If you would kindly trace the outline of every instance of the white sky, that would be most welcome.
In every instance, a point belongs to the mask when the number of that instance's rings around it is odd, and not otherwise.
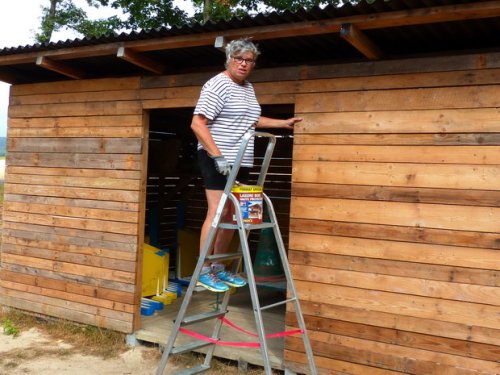
[[[35,44],[34,38],[35,32],[39,27],[41,19],[41,5],[49,6],[51,0],[0,0],[0,49],[7,47],[15,47]],[[8,100],[10,85],[0,81],[0,137],[6,136],[7,117],[8,107]],[[99,10],[93,9],[89,9],[86,4],[85,0],[73,0],[76,5],[85,9],[90,18],[95,19],[108,17],[114,14],[113,10],[100,8]],[[74,39],[82,36],[67,32],[60,32],[53,36],[51,41],[54,42],[61,40]],[[180,7],[185,9],[192,2],[183,0],[178,1]]]

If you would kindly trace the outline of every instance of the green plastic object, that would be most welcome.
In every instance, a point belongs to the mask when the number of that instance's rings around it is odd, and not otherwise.
[[[256,278],[263,279],[269,278],[273,279],[284,275],[283,269],[280,257],[273,230],[272,228],[263,228],[261,231],[254,262],[253,269]]]

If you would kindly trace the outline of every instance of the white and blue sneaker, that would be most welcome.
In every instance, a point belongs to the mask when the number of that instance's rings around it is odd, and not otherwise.
[[[225,292],[229,290],[229,286],[224,282],[223,282],[214,274],[210,272],[208,273],[204,273],[200,274],[200,275],[196,285],[201,286],[211,291],[216,292]]]
[[[228,271],[220,271],[215,274],[215,275],[219,280],[228,285],[234,287],[242,287],[246,285],[247,284],[246,280],[236,274],[232,273]]]

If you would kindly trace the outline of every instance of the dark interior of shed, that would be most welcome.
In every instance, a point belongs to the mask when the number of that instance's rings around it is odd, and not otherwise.
[[[196,139],[190,128],[193,108],[153,109],[150,114],[149,135],[148,178],[146,197],[146,211],[145,242],[157,248],[167,250],[169,254],[169,279],[188,280],[196,264],[199,246],[199,232],[206,213],[206,204],[203,184],[196,161]],[[278,220],[284,243],[287,248],[290,205],[293,137],[292,131],[268,129],[276,136],[277,141],[267,176],[264,191],[272,200]],[[269,246],[269,238],[259,231],[251,231],[249,239],[250,248],[254,262],[254,271],[256,266],[255,261],[263,261],[260,256],[256,260],[256,253],[261,251],[262,246]],[[262,115],[277,118],[287,118],[294,115],[294,105],[271,105],[262,107]],[[252,171],[252,182],[256,181],[268,139],[257,138],[255,144],[255,165]],[[271,279],[278,288],[282,286],[275,268],[260,268],[261,278],[272,287]],[[278,257],[274,259],[266,259],[272,263],[280,262]],[[234,247],[238,245],[238,235],[233,240]],[[265,257],[274,256],[267,250]],[[274,245],[274,236],[271,240]]]

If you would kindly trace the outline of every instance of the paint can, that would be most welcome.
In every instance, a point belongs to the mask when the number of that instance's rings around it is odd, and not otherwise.
[[[240,208],[242,214],[243,222],[247,224],[258,224],[262,223],[263,213],[263,190],[262,186],[252,185],[245,185],[239,184],[233,186],[232,191],[233,195],[238,199]],[[236,223],[236,217],[233,217],[233,222]]]

